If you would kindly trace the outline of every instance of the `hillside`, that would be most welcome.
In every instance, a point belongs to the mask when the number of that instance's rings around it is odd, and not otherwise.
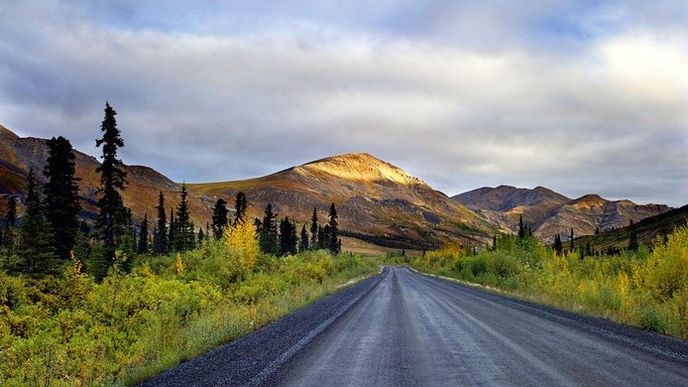
[[[652,246],[656,239],[670,234],[676,227],[688,225],[688,205],[654,216],[648,217],[636,223],[632,226],[627,226],[620,228],[611,229],[596,235],[589,235],[575,238],[574,243],[577,245],[584,245],[589,242],[596,251],[604,252],[610,249],[622,249],[628,247],[631,228],[635,231],[638,237],[638,241],[646,246]]]
[[[495,188],[485,187],[454,196],[453,199],[476,211],[481,215],[505,228],[517,231],[519,216],[523,215],[524,221],[533,228],[535,235],[545,240],[551,240],[557,232],[567,236],[571,227],[576,235],[589,235],[594,233],[596,229],[605,230],[627,226],[631,220],[637,222],[647,217],[657,215],[670,210],[668,206],[655,204],[639,205],[627,200],[611,201],[594,194],[586,195],[573,200],[563,195],[543,187],[528,189],[512,187],[503,185]]]
[[[441,242],[453,239],[475,239],[486,241],[495,230],[494,226],[483,218],[399,168],[365,153],[353,153],[325,158],[287,169],[261,178],[215,183],[189,185],[191,192],[212,197],[231,197],[239,191],[245,191],[250,202],[260,208],[271,202],[279,214],[290,216],[301,222],[308,221],[313,207],[321,208],[320,217],[324,219],[326,209],[332,201],[337,205],[341,228],[346,231],[396,239],[406,239],[433,242]]]
[[[267,203],[272,203],[279,216],[289,216],[301,223],[309,221],[313,207],[319,207],[321,220],[325,219],[327,209],[332,202],[336,203],[340,217],[340,228],[350,236],[357,236],[394,248],[430,247],[449,240],[479,241],[487,242],[497,230],[493,224],[397,167],[364,153],[356,153],[325,158],[294,167],[260,178],[227,182],[189,185],[191,213],[196,225],[202,226],[210,221],[214,202],[222,196],[231,204],[237,192],[246,191],[251,214],[258,217]],[[47,156],[46,139],[21,138],[6,128],[0,126],[0,195],[24,193],[25,181],[29,168],[33,167],[40,182],[44,182],[42,172]],[[139,220],[146,213],[152,218],[159,190],[165,192],[167,209],[176,206],[181,186],[155,170],[144,166],[127,166],[127,188],[124,193],[125,203]],[[95,171],[99,163],[96,158],[76,151],[77,176],[81,179],[80,188],[84,218],[93,218],[96,212],[95,203],[99,177]]]

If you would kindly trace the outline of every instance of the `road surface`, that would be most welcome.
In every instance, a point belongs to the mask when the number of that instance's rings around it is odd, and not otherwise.
[[[148,385],[275,385],[298,386],[464,386],[495,385],[532,386],[688,386],[688,346],[686,342],[627,327],[604,320],[589,318],[492,294],[470,287],[416,273],[406,268],[392,267],[377,276],[318,302],[292,316],[249,336],[182,365],[149,381]],[[272,347],[266,355],[260,345]],[[248,356],[248,364],[237,364],[237,357],[245,362]],[[237,367],[247,372],[242,375],[236,372]],[[255,352],[247,352],[241,343]],[[308,324],[297,323],[308,318]]]

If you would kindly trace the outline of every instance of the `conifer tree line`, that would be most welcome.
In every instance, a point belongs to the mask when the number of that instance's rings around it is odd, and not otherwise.
[[[0,224],[0,247],[17,252],[18,259],[8,270],[33,276],[58,273],[65,262],[76,256],[89,259],[85,264],[98,281],[102,280],[115,264],[119,270],[128,271],[132,257],[138,254],[165,254],[193,249],[210,238],[222,239],[226,229],[247,221],[247,196],[239,191],[234,199],[234,213],[231,220],[227,200],[218,199],[213,209],[212,224],[206,224],[206,231],[192,223],[186,184],[182,184],[177,206],[167,206],[165,195],[161,190],[154,211],[156,218],[150,221],[147,212],[139,224],[134,223],[131,210],[125,207],[122,195],[127,185],[126,167],[117,154],[125,144],[117,124],[115,109],[107,101],[96,145],[101,151],[101,162],[96,170],[100,178],[96,204],[98,211],[93,228],[80,220],[79,180],[76,176],[76,157],[70,141],[63,137],[54,137],[47,141],[48,157],[42,172],[47,182],[40,188],[33,168],[29,172],[27,179],[27,192],[24,202],[25,211],[19,223],[17,216],[17,197],[12,195],[7,198],[6,210]],[[288,218],[278,220],[269,203],[262,219],[257,219],[259,243],[263,252],[282,256],[312,249],[325,249],[335,254],[341,250],[341,242],[338,237],[337,216],[334,204],[330,207],[327,225],[319,225],[315,207],[308,235],[307,224],[301,225],[300,234],[295,222]]]

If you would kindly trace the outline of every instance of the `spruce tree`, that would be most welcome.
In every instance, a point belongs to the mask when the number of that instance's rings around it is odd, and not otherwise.
[[[317,213],[316,207],[314,207],[313,210],[311,221],[310,231],[311,233],[311,248],[316,249],[318,248],[318,233],[319,229]]]
[[[563,245],[561,239],[560,234],[556,234],[555,237],[554,245],[554,249],[557,255],[562,255],[563,249]]]
[[[235,215],[234,226],[241,222],[245,221],[247,206],[246,196],[245,196],[244,192],[238,192],[236,196],[235,205]]]
[[[265,210],[263,219],[261,223],[261,232],[259,236],[259,240],[261,249],[264,253],[269,254],[277,255],[279,252],[277,229],[275,222],[277,215],[273,213],[271,204],[269,203]]]
[[[15,242],[15,234],[16,218],[17,210],[16,197],[12,195],[8,198],[7,208],[4,219],[4,228],[2,246],[10,249],[14,248]]]
[[[296,234],[296,228],[295,224],[290,221],[288,217],[286,217],[280,221],[279,249],[279,253],[281,256],[292,255],[296,254],[298,240]]]
[[[629,239],[628,250],[631,251],[637,251],[639,247],[638,239],[636,230],[635,230],[633,221],[631,219],[629,226]]]
[[[214,235],[217,240],[221,239],[228,224],[228,214],[227,203],[224,199],[220,198],[216,202],[213,209],[212,222],[212,227]]]
[[[202,227],[199,227],[197,237],[198,235],[197,244],[199,246],[203,244],[205,240],[205,235],[203,231]]]
[[[299,250],[300,252],[304,252],[308,250],[309,248],[309,236],[307,231],[305,225],[303,225],[300,234],[300,241]]]
[[[75,175],[75,156],[70,142],[62,136],[50,138],[47,143],[49,153],[46,165],[43,172],[47,179],[44,189],[44,206],[47,218],[53,232],[55,252],[60,259],[68,260],[74,246],[76,234],[79,228],[78,214],[80,210],[78,179]]]
[[[96,140],[96,147],[102,147],[102,163],[95,171],[101,173],[98,204],[99,212],[96,223],[100,240],[103,245],[101,260],[96,269],[96,279],[100,280],[105,277],[109,268],[114,262],[116,248],[120,238],[126,233],[124,227],[126,223],[126,213],[120,191],[124,190],[126,182],[126,173],[123,162],[117,158],[117,150],[124,146],[115,118],[116,111],[106,102],[104,121],[102,121],[101,128],[103,135],[101,139]]]
[[[574,232],[572,226],[570,229],[570,251],[573,252],[574,250]]]
[[[186,251],[195,247],[196,235],[192,224],[190,220],[190,214],[188,206],[188,192],[184,183],[182,186],[181,198],[177,212],[177,216],[175,226],[175,251],[181,252]]]
[[[45,215],[45,211],[40,201],[39,194],[34,175],[33,169],[30,169],[27,182],[26,212],[22,220],[20,231],[20,260],[18,270],[28,275],[36,275],[57,273],[60,269],[59,260],[55,253],[53,245],[53,237],[48,220]]]
[[[497,249],[497,237],[495,234],[493,237],[492,249],[495,250]]]
[[[148,252],[148,225],[147,214],[145,214],[142,222],[140,226],[139,233],[137,249],[137,253],[144,254]]]
[[[322,250],[327,248],[326,244],[327,240],[326,233],[326,229],[330,230],[329,229],[329,225],[324,226],[326,227],[318,226],[317,241],[317,243],[315,248],[319,250]]]
[[[338,217],[334,202],[332,203],[330,208],[329,217],[329,231],[328,235],[329,239],[329,250],[333,255],[337,255],[340,251],[339,239],[338,234],[338,225],[337,221]]]
[[[170,210],[170,214],[168,230],[168,245],[169,247],[168,252],[170,252],[175,251],[176,247],[176,226],[174,213],[174,209],[172,207]]]
[[[524,239],[526,235],[526,232],[522,215],[519,215],[519,226],[518,235],[520,239]]]
[[[153,252],[156,254],[164,254],[169,251],[169,247],[167,225],[167,219],[166,212],[164,204],[164,196],[162,191],[160,191],[159,194],[158,206],[156,207],[157,213],[157,223],[153,235],[154,235]]]

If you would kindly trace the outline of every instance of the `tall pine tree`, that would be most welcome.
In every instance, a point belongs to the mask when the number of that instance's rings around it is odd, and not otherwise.
[[[277,215],[273,213],[271,204],[269,203],[265,210],[263,219],[261,223],[259,239],[261,249],[264,253],[269,254],[277,255],[279,252],[277,229],[275,222]]]
[[[39,194],[34,175],[33,168],[29,172],[27,184],[26,212],[22,220],[20,231],[20,260],[18,270],[26,274],[31,275],[51,274],[59,272],[60,268],[58,259],[53,246],[53,236],[43,207],[40,201]]]
[[[295,255],[297,251],[297,247],[298,239],[296,233],[296,227],[294,223],[290,221],[289,217],[285,217],[280,223],[279,248],[279,254],[282,256],[291,255]]]
[[[304,252],[308,250],[309,248],[309,236],[307,231],[305,225],[302,225],[302,228],[300,234],[300,239],[299,250],[300,252]]]
[[[177,212],[177,216],[175,226],[175,251],[182,252],[194,248],[196,239],[195,231],[190,220],[190,214],[188,204],[188,191],[184,183],[182,186],[181,198]]]
[[[216,239],[221,239],[228,224],[228,210],[226,206],[227,202],[223,199],[219,198],[216,202],[213,209],[212,221],[212,225],[213,233]]]
[[[47,179],[46,183],[43,188],[45,197],[44,204],[47,218],[53,231],[55,251],[59,258],[66,260],[70,258],[70,254],[73,249],[76,235],[79,229],[79,221],[77,217],[80,210],[78,179],[75,175],[75,156],[70,142],[62,136],[47,141],[49,152],[46,165],[43,172]]]
[[[628,250],[631,251],[637,251],[639,247],[637,232],[634,226],[633,220],[631,220],[629,226],[629,239]]]
[[[16,224],[17,208],[16,197],[12,194],[8,199],[7,208],[4,219],[4,228],[2,246],[12,249],[15,244],[15,228]]]
[[[235,216],[234,225],[238,224],[245,221],[246,216],[247,204],[246,196],[244,192],[238,192],[236,196],[235,203]]]
[[[318,223],[317,210],[314,206],[311,221],[310,229],[311,237],[311,241],[310,245],[312,249],[317,249],[318,247],[318,235],[319,227]]]
[[[99,197],[97,203],[99,213],[96,221],[99,237],[103,245],[101,257],[95,268],[96,279],[100,280],[106,276],[109,268],[114,262],[117,245],[126,232],[127,215],[120,192],[125,189],[126,179],[126,173],[123,162],[117,158],[117,150],[125,145],[115,120],[116,111],[106,102],[104,119],[101,124],[102,138],[96,141],[96,147],[102,147],[102,163],[95,171],[101,174],[100,179]]]
[[[144,254],[148,252],[148,223],[147,214],[145,214],[142,222],[140,226],[138,240],[137,249],[137,253]]]
[[[519,226],[518,235],[520,239],[524,239],[526,235],[526,230],[524,224],[523,217],[521,214],[519,217]]]
[[[330,208],[329,215],[329,233],[328,231],[329,243],[328,248],[333,255],[339,254],[340,250],[340,243],[338,235],[338,223],[337,221],[338,217],[334,202],[332,203]]]
[[[156,254],[166,254],[169,250],[167,223],[167,217],[164,202],[164,195],[162,191],[159,192],[158,204],[156,208],[157,212],[157,222],[155,228],[154,235],[153,252]]]
[[[168,241],[169,251],[171,252],[175,250],[176,248],[176,226],[174,213],[174,209],[172,207],[170,210],[170,214],[168,230]]]

